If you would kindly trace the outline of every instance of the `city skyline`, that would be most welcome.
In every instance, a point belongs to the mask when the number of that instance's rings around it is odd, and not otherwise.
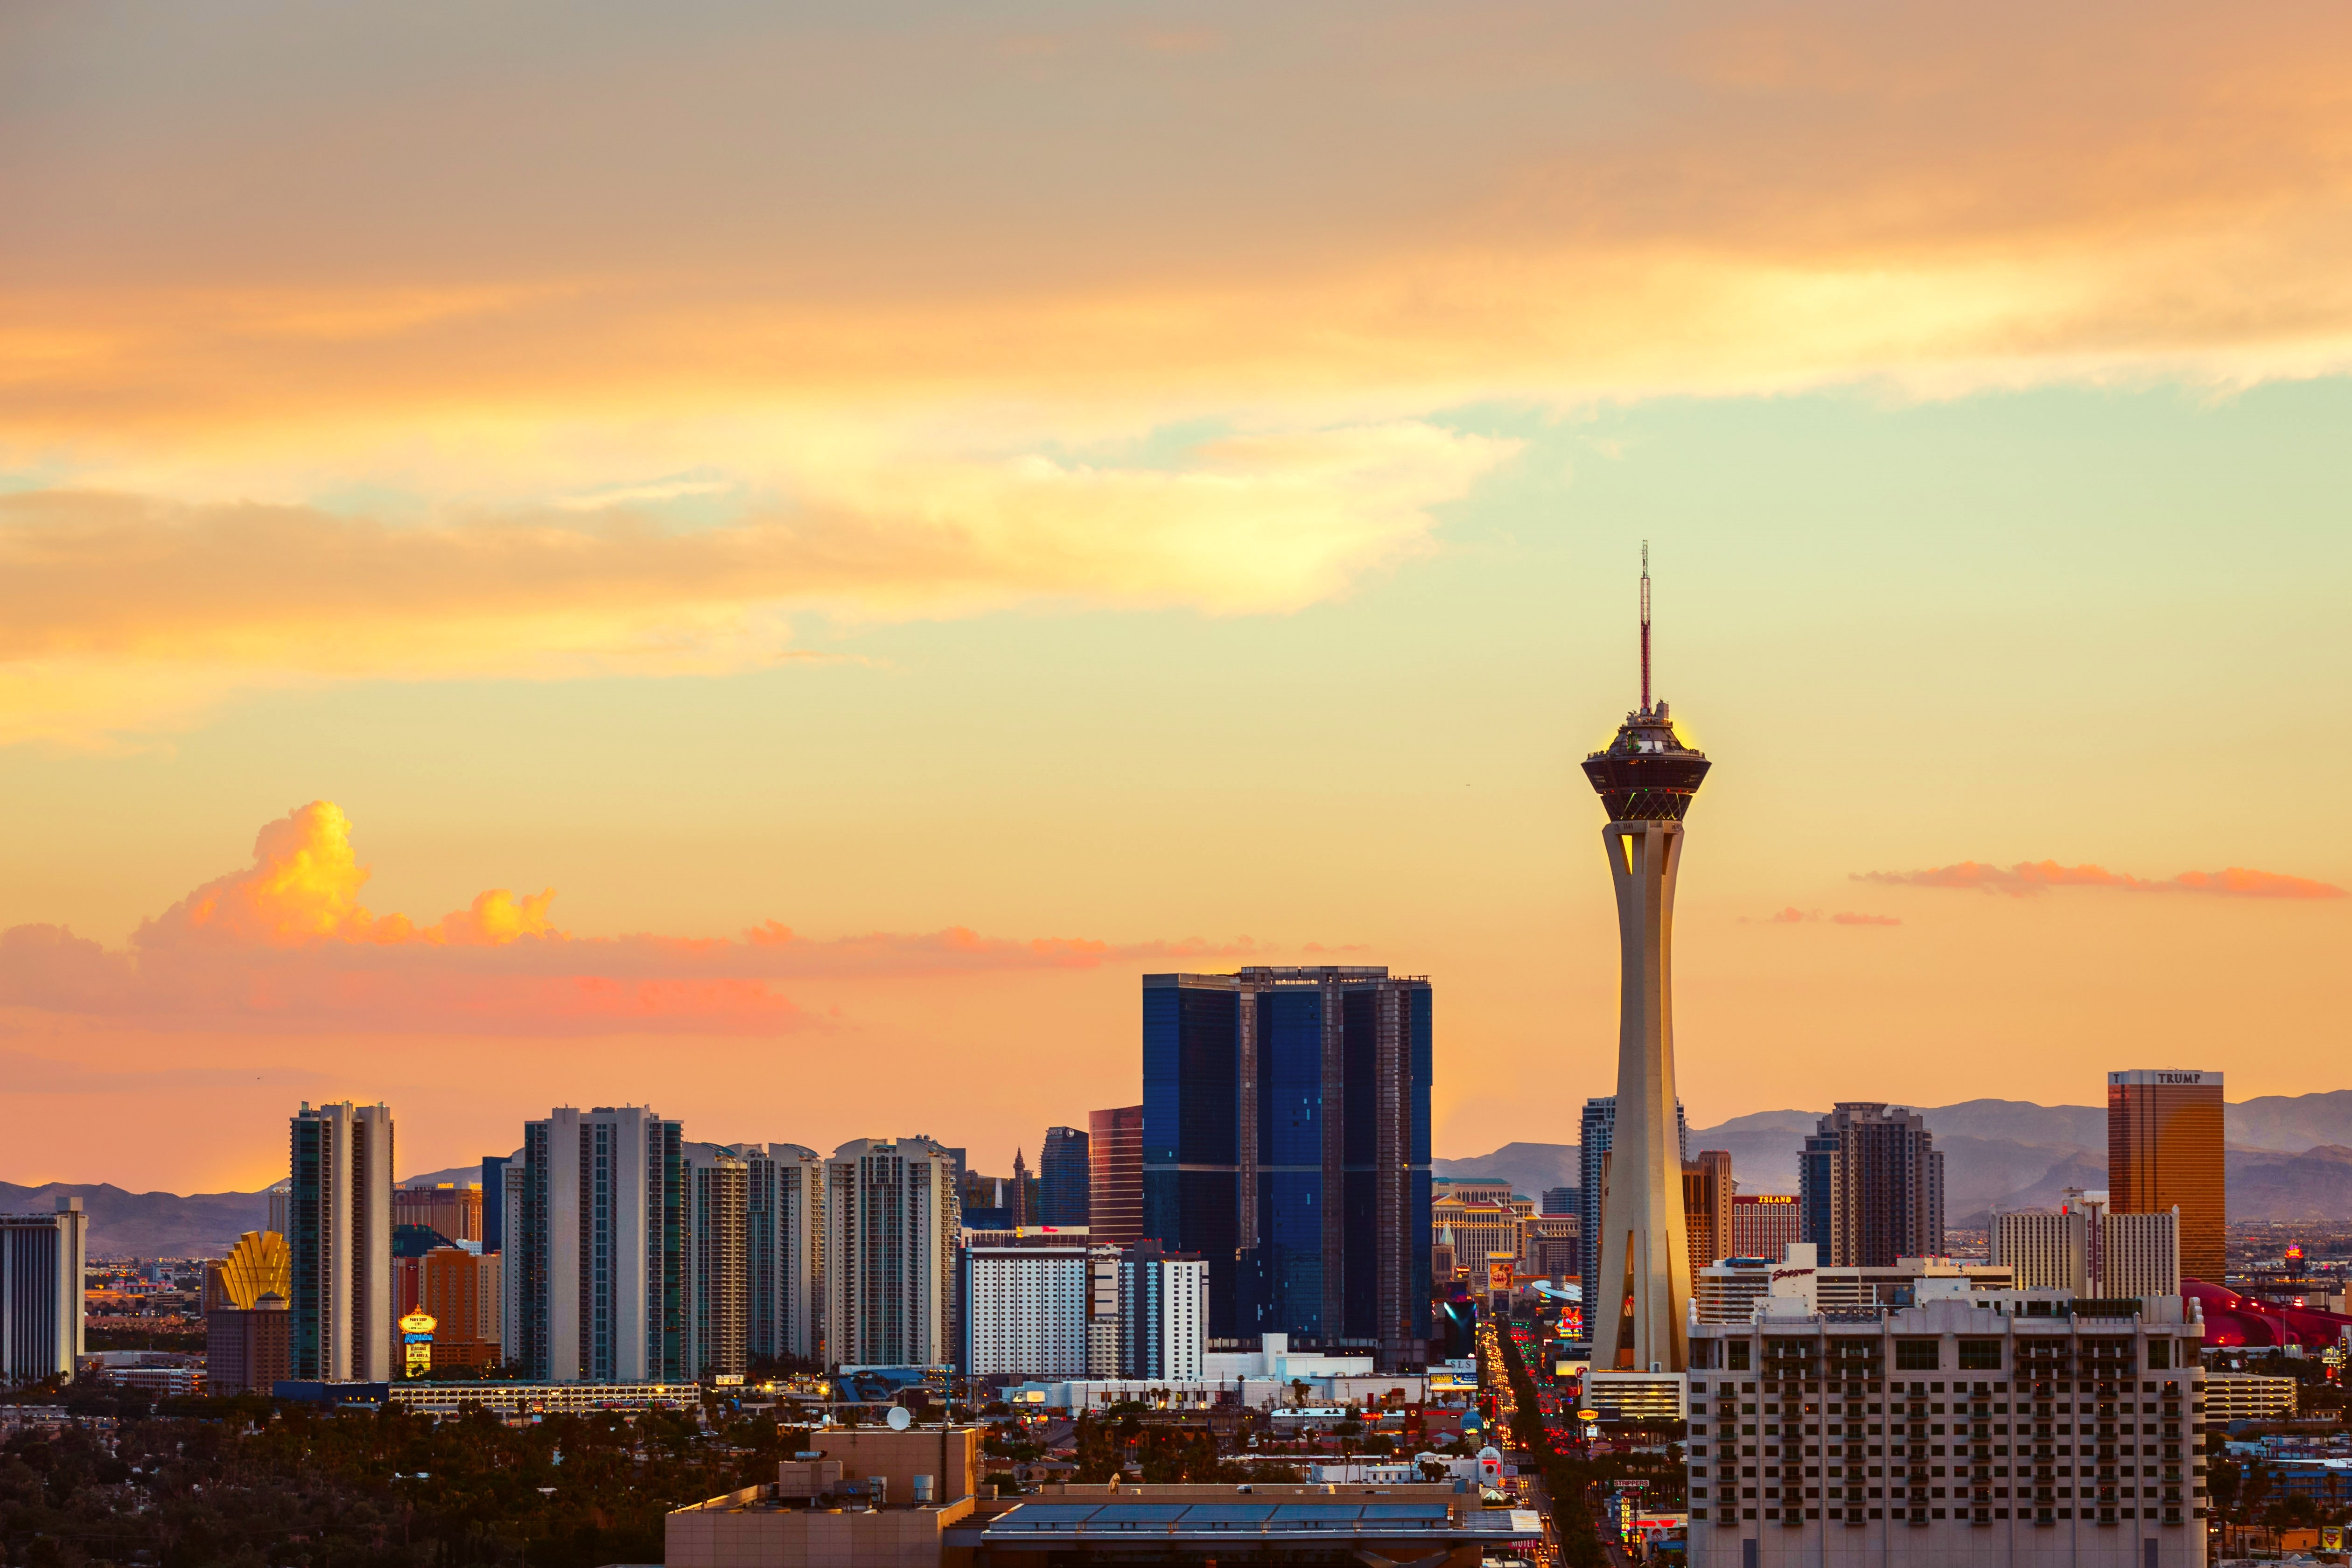
[[[1947,1104],[1993,1082],[2026,1099],[2083,1100],[2112,1060],[2212,1060],[2246,1096],[2341,1088],[2328,1048],[2212,1058],[2247,1028],[2324,1046],[2342,1034],[2352,834],[2335,813],[2248,814],[2239,735],[2289,738],[2317,799],[2352,766],[2351,555],[2336,450],[2352,405],[2336,82],[2352,35],[2338,16],[2272,15],[2218,37],[2185,8],[2139,13],[2121,56],[2099,21],[1569,7],[1427,16],[1409,6],[975,16],[919,3],[891,22],[712,5],[691,24],[426,5],[289,21],[263,5],[121,34],[74,9],[17,23],[0,55],[41,89],[5,95],[12,261],[0,305],[0,1110],[8,1179],[249,1191],[283,1100],[402,1104],[421,1169],[462,1163],[551,1072],[583,1103],[652,1100],[695,1121],[744,1100],[827,1106],[796,1135],[827,1145],[883,1063],[915,1124],[1007,1151],[1087,1108],[1134,1103],[1128,998],[1140,973],[1365,959],[1445,990],[1432,1125],[1441,1156],[1552,1140],[1614,1079],[1613,910],[1592,880],[1578,763],[1624,711],[1636,552],[1654,543],[1664,690],[1718,757],[1678,900],[1677,1050],[1695,1121],[1848,1099]],[[347,867],[349,904],[411,925],[198,923],[184,900],[247,868],[257,830]],[[1035,1081],[1067,1087],[1066,1110],[1028,1116]]]

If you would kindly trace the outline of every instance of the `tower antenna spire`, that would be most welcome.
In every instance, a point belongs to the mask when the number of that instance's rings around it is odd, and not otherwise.
[[[1651,660],[1651,587],[1648,562],[1648,544],[1646,539],[1642,545],[1642,571],[1640,589],[1641,710],[1646,713],[1651,708],[1652,665]]]

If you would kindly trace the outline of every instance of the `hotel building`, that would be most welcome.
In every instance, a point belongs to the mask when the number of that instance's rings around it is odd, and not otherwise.
[[[2108,1073],[2108,1168],[2110,1207],[2116,1215],[2158,1214],[2179,1209],[2179,1268],[2182,1275],[2216,1284],[2222,1282],[2226,1267],[2223,1074],[2215,1070],[2138,1069]]]

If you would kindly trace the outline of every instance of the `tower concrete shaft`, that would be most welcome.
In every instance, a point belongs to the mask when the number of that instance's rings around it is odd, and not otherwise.
[[[1684,1371],[1687,1357],[1686,1307],[1691,1290],[1673,1047],[1671,989],[1671,919],[1685,829],[1678,820],[1613,820],[1602,830],[1619,911],[1621,951],[1621,1024],[1615,1126],[1602,1197],[1599,1279],[1585,1282],[1596,1369]]]
[[[1682,743],[1663,698],[1651,698],[1650,584],[1645,545],[1641,593],[1642,706],[1628,715],[1609,746],[1586,757],[1582,769],[1611,818],[1602,834],[1619,910],[1622,973],[1619,1073],[1612,1149],[1602,1173],[1598,1278],[1583,1282],[1588,1325],[1593,1335],[1595,1371],[1685,1371],[1691,1279],[1684,1207],[1682,1151],[1677,1120],[1671,1005],[1671,928],[1685,816],[1712,765],[1705,754]]]

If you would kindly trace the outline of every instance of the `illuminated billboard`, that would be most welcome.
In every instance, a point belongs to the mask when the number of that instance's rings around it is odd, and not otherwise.
[[[399,1320],[404,1376],[412,1379],[424,1377],[431,1369],[433,1342],[438,1321],[421,1310],[405,1315]]]

